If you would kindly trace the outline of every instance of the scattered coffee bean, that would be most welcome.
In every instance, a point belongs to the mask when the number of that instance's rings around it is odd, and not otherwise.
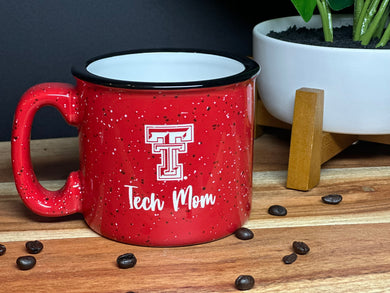
[[[128,253],[118,256],[117,260],[117,264],[119,268],[124,269],[126,269],[134,267],[136,265],[137,261],[136,257],[131,253]]]
[[[36,260],[34,256],[22,256],[18,258],[16,262],[17,266],[20,270],[27,270],[31,269],[35,266],[36,262]]]
[[[293,248],[294,252],[298,254],[303,255],[307,254],[310,250],[309,246],[305,243],[300,241],[294,241],[293,244]]]
[[[327,204],[332,204],[334,205],[340,203],[342,200],[342,196],[339,194],[330,194],[322,197],[322,201]]]
[[[0,256],[5,254],[6,250],[6,246],[2,244],[0,244]]]
[[[253,238],[254,236],[254,234],[250,229],[242,227],[238,229],[234,233],[236,237],[241,240],[249,240]]]
[[[270,214],[276,216],[283,216],[287,215],[287,209],[285,207],[278,205],[273,205],[269,207],[268,212]]]
[[[33,254],[37,254],[42,251],[43,247],[43,245],[40,241],[36,240],[34,241],[29,241],[25,244],[27,252]]]
[[[242,291],[252,289],[254,286],[255,282],[254,278],[250,275],[240,275],[235,281],[235,288]]]
[[[297,257],[297,255],[294,251],[294,253],[284,256],[282,259],[285,264],[291,264],[296,261]]]

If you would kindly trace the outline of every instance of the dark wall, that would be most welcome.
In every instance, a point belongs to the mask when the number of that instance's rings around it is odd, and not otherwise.
[[[258,22],[278,16],[293,15],[297,13],[289,0],[238,0],[234,1],[212,0],[48,0],[0,0],[0,75],[1,79],[0,108],[0,140],[10,140],[13,115],[17,103],[24,91],[36,83],[57,81],[73,83],[73,78],[70,72],[70,68],[74,60],[85,59],[108,52],[133,49],[170,47],[185,48],[198,48],[228,51],[238,54],[252,55],[252,28]],[[77,136],[76,130],[65,123],[59,113],[54,109],[46,107],[38,112],[33,125],[32,138],[41,138]]]

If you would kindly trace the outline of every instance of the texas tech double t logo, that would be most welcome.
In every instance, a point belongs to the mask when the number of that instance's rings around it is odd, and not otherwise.
[[[194,141],[194,124],[183,124],[181,125],[145,125],[145,143],[152,144],[152,153],[161,155],[161,164],[157,164],[157,180],[163,181],[164,180],[183,180],[183,164],[179,162],[179,153],[187,153],[187,144]]]

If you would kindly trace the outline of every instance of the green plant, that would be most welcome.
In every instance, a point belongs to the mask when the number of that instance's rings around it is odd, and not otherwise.
[[[363,46],[369,44],[371,40],[378,39],[380,40],[376,43],[376,47],[382,47],[387,44],[390,38],[390,25],[387,25],[390,11],[390,0],[291,0],[298,12],[307,23],[310,20],[316,7],[317,7],[321,18],[325,41],[333,42],[332,11],[338,11],[353,6],[354,15],[353,16],[353,35],[352,37],[354,41],[360,41]]]

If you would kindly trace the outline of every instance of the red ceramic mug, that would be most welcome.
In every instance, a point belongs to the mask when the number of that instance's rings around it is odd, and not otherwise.
[[[35,213],[45,216],[60,216],[76,213],[82,213],[88,225],[96,232],[111,239],[126,243],[150,246],[173,246],[203,243],[227,236],[243,225],[249,217],[251,205],[254,107],[254,81],[259,72],[259,66],[249,58],[210,51],[168,50],[145,50],[116,53],[97,57],[73,67],[72,72],[77,81],[76,86],[60,83],[50,83],[35,85],[24,94],[16,109],[12,138],[12,161],[16,187],[25,204]],[[79,129],[80,170],[71,173],[62,189],[55,191],[50,191],[41,186],[34,173],[31,162],[29,144],[32,121],[37,110],[48,105],[57,107],[68,123]]]

